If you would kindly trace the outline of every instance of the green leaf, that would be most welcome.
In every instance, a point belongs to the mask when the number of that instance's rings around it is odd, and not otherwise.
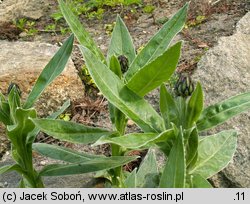
[[[60,120],[46,119],[33,119],[34,124],[42,131],[49,135],[53,136],[54,138],[69,142],[85,144],[92,143],[96,141],[101,137],[104,136],[108,136],[113,134],[116,132],[109,132],[108,130],[97,128],[85,126],[84,125],[73,122]]]
[[[0,167],[0,175],[6,173],[13,171],[17,171],[18,172],[23,173],[21,167],[17,164],[13,164],[15,165],[7,165]]]
[[[86,47],[91,50],[98,59],[104,62],[105,62],[105,58],[102,53],[100,49],[96,44],[93,39],[75,15],[67,4],[65,4],[63,0],[58,0],[60,9],[67,23],[72,31],[73,32],[80,43],[82,45]]]
[[[188,181],[188,186],[185,187],[194,188],[213,188],[211,184],[204,178],[198,174],[193,174],[195,175],[189,175],[187,179]]]
[[[250,109],[250,92],[245,92],[247,93],[240,94],[238,95],[221,102],[215,104],[210,106],[203,110],[203,111],[197,123],[198,130],[201,131],[209,129],[214,127],[241,113]]]
[[[158,185],[162,188],[184,188],[185,184],[186,168],[185,161],[185,157],[184,144],[182,131],[180,131],[174,145],[171,150],[166,164],[163,171],[160,181],[160,185]]]
[[[226,167],[231,160],[233,156],[236,149],[237,141],[237,133],[234,131],[231,130],[227,131],[223,131],[217,134],[211,136],[207,136],[200,140],[198,150],[198,157],[197,161],[195,165],[189,172],[189,174],[200,174],[202,177],[207,179],[220,171],[225,167]]]
[[[178,111],[174,100],[172,96],[168,92],[164,84],[162,84],[160,88],[160,111],[165,123],[165,128],[167,129],[171,128],[171,123],[177,124],[178,116]]]
[[[112,123],[114,127],[120,134],[124,134],[126,126],[127,120],[126,116],[118,109],[113,105],[109,102],[109,108],[110,118]],[[120,65],[118,59],[114,56],[112,56],[110,60],[110,70],[112,70],[120,79],[122,78],[122,74]]]
[[[70,100],[67,100],[58,111],[55,112],[48,116],[47,118],[51,119],[55,119],[67,109],[70,105]],[[35,128],[29,135],[27,140],[27,144],[33,145],[31,144],[34,142],[35,138],[40,131],[40,129],[36,127]]]
[[[111,55],[109,66],[111,71],[112,70],[121,80],[122,76],[121,67],[119,62],[117,58],[113,55],[112,57]]]
[[[24,178],[22,178],[19,183],[18,187],[21,188],[25,188],[26,187],[25,183]]]
[[[48,85],[57,77],[59,76],[64,69],[71,54],[73,46],[74,37],[75,36],[71,35],[53,57],[45,67],[38,78],[24,105],[24,108],[31,108],[37,99]]]
[[[128,81],[133,77],[136,72],[150,62],[155,59],[168,49],[168,47],[173,38],[177,33],[181,31],[185,23],[186,16],[189,3],[187,3],[167,22],[166,22],[160,30],[154,36],[147,44],[141,52],[140,52],[132,63],[130,67],[125,76],[126,81]]]
[[[179,130],[175,124],[171,123],[172,129],[173,130],[171,134],[170,135],[166,135],[168,136],[167,139],[163,140],[158,140],[158,141],[156,140],[155,142],[159,148],[165,155],[167,157],[168,157],[171,150],[177,138],[178,133],[179,135]]]
[[[130,79],[126,84],[129,88],[140,96],[145,96],[145,95],[159,86],[164,82],[166,82],[171,76],[175,70],[180,56],[181,46],[181,42],[179,42],[167,50],[161,55],[150,62],[143,67],[138,70]]]
[[[123,82],[109,69],[101,62],[86,48],[79,46],[84,56],[86,64],[93,79],[98,88],[109,101],[111,103],[119,109],[126,115],[130,118],[145,132],[161,132],[163,129],[163,123],[162,119],[148,102],[147,102],[141,97],[137,95],[125,86]]]
[[[24,147],[26,144],[26,140],[28,136],[28,135],[35,127],[35,126],[31,120],[31,119],[36,117],[36,113],[35,109],[27,109],[17,108],[16,111],[16,124],[14,125],[7,126],[7,134],[12,143],[17,149],[23,145]]]
[[[159,135],[156,133],[133,133],[125,135],[124,135],[117,137],[103,137],[98,140],[94,145],[99,145],[109,143],[115,144],[123,147],[129,149],[139,149],[139,148],[144,146],[149,142],[155,139]]]
[[[127,188],[136,188],[136,179],[137,181],[136,177],[136,173],[137,169],[136,167],[128,176],[125,180],[124,182],[124,186]]]
[[[117,18],[115,26],[113,30],[110,44],[108,50],[108,61],[113,55],[118,56],[123,55],[127,57],[130,65],[132,61],[133,61],[136,55],[134,46],[132,40],[132,39],[126,26],[120,16],[117,16]]]
[[[16,109],[20,107],[21,106],[20,97],[19,93],[16,87],[17,86],[13,86],[8,96],[8,102],[10,110],[10,116],[12,123],[16,123]]]
[[[109,104],[109,108],[110,118],[112,123],[114,127],[114,129],[116,129],[121,135],[124,134],[127,122],[127,119],[125,114],[123,113],[113,105],[110,102]]]
[[[109,157],[98,159],[93,159],[93,160],[82,163],[74,164],[55,164],[49,165],[43,168],[40,173],[39,175],[42,176],[58,176],[67,175],[80,174],[94,172],[104,170],[112,169],[121,166],[134,160],[138,158],[136,157],[122,156],[119,156],[115,157]]]
[[[173,131],[174,130],[170,129],[159,134],[155,133],[133,133],[117,137],[103,137],[98,140],[94,145],[99,145],[107,143],[110,143],[115,144],[128,149],[139,149],[146,148],[151,145],[157,142],[167,142],[167,140],[173,135]]]
[[[36,143],[32,145],[33,149],[33,150],[45,156],[53,159],[58,160],[64,161],[70,163],[83,163],[90,160],[98,158],[102,158],[105,156],[92,155],[81,152],[77,152],[70,149],[53,145],[46,144],[42,143]]]
[[[0,90],[0,105],[1,103],[6,101],[5,97]]]
[[[189,165],[194,165],[197,159],[196,154],[198,154],[198,149],[199,137],[197,128],[194,128],[187,139],[186,144],[185,142],[186,156],[186,164],[189,168],[191,166]],[[184,137],[185,139],[185,136]]]
[[[193,125],[199,118],[203,109],[203,95],[202,88],[199,82],[198,81],[196,88],[192,94],[188,102],[187,109],[187,129],[192,127]]]
[[[10,115],[10,107],[8,103],[9,102],[3,101],[1,101],[0,104],[0,121],[2,121],[7,127],[7,125],[11,125],[12,121]]]
[[[27,166],[31,164],[32,164],[32,156],[31,147],[27,142],[30,133],[34,130],[35,126],[31,120],[31,119],[36,117],[36,113],[35,109],[31,108],[32,109],[27,109],[17,108],[16,111],[16,124],[7,126],[7,135],[10,140],[11,140],[12,146],[12,157],[23,169],[27,170]]]
[[[3,122],[6,126],[11,124],[12,122],[10,116],[10,109],[8,101],[6,101],[5,97],[0,91],[0,122]]]
[[[141,164],[137,173],[136,178],[136,187],[142,188],[143,187],[152,187],[150,188],[158,187],[158,183],[154,181],[155,177],[158,176],[159,172],[158,171],[158,167],[156,159],[155,154],[152,149],[150,149]]]

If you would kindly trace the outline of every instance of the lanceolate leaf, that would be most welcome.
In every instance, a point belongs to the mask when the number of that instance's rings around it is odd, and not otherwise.
[[[181,130],[176,140],[174,145],[171,150],[166,164],[163,171],[160,182],[160,187],[163,188],[184,188],[185,184],[186,169],[185,162],[185,154],[183,136]]]
[[[108,130],[97,128],[85,126],[84,125],[68,121],[59,120],[47,119],[33,119],[34,124],[42,131],[49,135],[53,136],[55,138],[65,141],[69,141],[69,142],[86,144],[96,142],[100,137],[104,136],[108,136],[114,134],[114,132],[109,132]]]
[[[58,110],[47,117],[47,118],[54,119],[55,119],[67,109],[70,105],[70,100],[68,100],[62,105],[63,106],[58,109],[60,110]],[[32,144],[34,141],[36,137],[40,130],[38,129],[40,128],[35,127],[35,128],[31,133],[30,132],[28,137],[27,140],[27,145],[32,145]]]
[[[109,143],[115,144],[128,149],[134,149],[147,148],[149,144],[153,145],[152,144],[160,142],[167,142],[168,139],[172,138],[173,132],[173,131],[174,130],[170,129],[166,131],[165,131],[160,134],[156,133],[133,133],[126,135],[125,135],[118,137],[103,137],[98,140],[94,145],[98,145],[102,144]]]
[[[20,100],[20,96],[16,87],[17,86],[13,86],[8,96],[8,102],[10,110],[10,115],[12,123],[16,123],[16,109],[21,106]]]
[[[245,111],[250,109],[250,92],[240,94],[226,100],[210,106],[203,110],[203,111],[197,123],[198,130],[201,131],[212,128],[241,113]]]
[[[159,135],[156,133],[130,133],[132,134],[125,135],[119,136],[121,137],[105,138],[101,138],[93,145],[98,145],[102,144],[109,143],[115,144],[121,146],[125,148],[132,149],[138,149],[143,146],[144,146],[149,142],[156,138]]]
[[[197,83],[196,89],[195,89],[190,98],[188,102],[187,109],[187,129],[192,127],[193,125],[198,119],[203,109],[203,95],[202,88],[200,84],[201,83]]]
[[[114,55],[118,56],[123,55],[127,57],[129,62],[129,64],[133,61],[136,55],[134,46],[132,40],[132,39],[126,26],[120,17],[121,16],[117,16],[116,24],[113,30],[112,35],[111,41],[108,50],[108,60]]]
[[[130,67],[125,76],[126,81],[129,81],[138,70],[162,54],[168,47],[174,36],[179,32],[180,32],[183,27],[185,23],[186,15],[187,15],[188,3],[186,3],[183,8],[182,8],[167,22],[166,22],[163,26],[147,44],[141,52],[140,52],[132,63]]]
[[[200,140],[198,150],[198,158],[196,163],[193,168],[188,172],[191,174],[199,174],[204,178],[208,178],[212,176],[221,170],[225,167],[226,167],[232,158],[236,149],[237,139],[237,133],[234,131],[224,131],[217,134],[211,136],[207,136]]]
[[[137,157],[130,157],[122,156],[120,157],[108,157],[100,159],[93,159],[93,160],[82,163],[74,164],[59,164],[49,165],[42,169],[40,173],[40,176],[58,176],[67,175],[80,174],[93,172],[110,169],[118,167],[137,159]]]
[[[12,122],[10,116],[10,108],[9,104],[6,100],[3,94],[0,91],[0,122],[3,122],[6,126],[11,124]]]
[[[15,165],[7,165],[0,167],[0,175],[6,173],[13,171],[16,171],[22,174],[23,172],[22,173],[22,168],[17,164],[13,164]]]
[[[167,129],[171,128],[171,122],[175,124],[177,124],[178,116],[178,111],[174,100],[170,93],[169,94],[164,84],[162,84],[160,88],[160,111],[165,123],[165,128]]]
[[[93,155],[81,152],[77,152],[70,149],[53,145],[51,145],[43,143],[36,143],[32,145],[33,149],[33,150],[45,156],[53,159],[58,160],[64,161],[70,163],[83,163],[90,160],[98,158],[104,158],[104,156]]]
[[[109,102],[109,109],[110,117],[112,124],[117,131],[121,134],[123,135],[124,133],[127,121],[126,116],[122,112]],[[117,75],[120,79],[122,78],[122,74],[120,65],[118,59],[114,56],[112,56],[110,60],[110,70]]]
[[[96,84],[99,89],[108,100],[115,106],[130,118],[141,127],[144,132],[161,132],[163,129],[163,123],[162,119],[148,102],[147,102],[142,98],[137,95],[125,86],[123,82],[110,70],[91,53],[88,49],[81,46],[80,48],[83,54],[88,68],[90,73]]]
[[[156,162],[156,157],[152,149],[150,149],[147,154],[140,166],[136,176],[137,180],[136,183],[136,187],[152,187],[150,188],[156,187],[158,186],[158,182],[157,184],[153,182],[153,179],[159,174],[158,169],[157,160]],[[150,186],[145,186],[149,184],[148,182],[152,182]],[[152,179],[151,181],[149,180]]]
[[[128,176],[125,180],[124,183],[125,187],[128,188],[136,188],[136,183],[137,179],[136,178],[136,174],[137,168],[135,168]]]
[[[111,55],[109,66],[111,71],[113,71],[121,80],[122,76],[122,73],[120,64],[118,60],[115,56],[114,54],[112,57]]]
[[[97,58],[104,62],[105,60],[105,58],[102,53],[100,49],[95,43],[91,36],[90,35],[75,15],[71,10],[69,6],[65,3],[64,4],[64,0],[58,0],[60,9],[64,17],[70,28],[80,43],[82,45],[88,48],[94,53]]]
[[[71,54],[73,46],[74,37],[75,36],[71,35],[53,57],[43,70],[36,82],[24,105],[24,108],[31,108],[37,99],[48,85],[58,76],[59,76],[64,69],[67,62]]]
[[[197,128],[194,128],[193,131],[192,131],[187,139],[186,144],[185,142],[186,154],[186,164],[187,166],[192,165],[196,162],[196,157],[195,157],[198,153],[197,148],[198,150],[199,137],[198,133]],[[190,133],[185,133],[188,134]],[[185,136],[184,137],[185,139]]]
[[[110,102],[109,104],[109,108],[110,118],[113,125],[116,131],[117,131],[122,135],[124,134],[127,122],[127,119],[125,114],[118,109],[113,105]]]
[[[127,85],[129,88],[140,96],[144,96],[145,95],[159,86],[164,82],[166,82],[170,77],[173,73],[177,65],[180,56],[181,46],[181,42],[178,42],[173,46],[163,53],[163,54],[156,58],[148,64],[138,70],[128,82]]]

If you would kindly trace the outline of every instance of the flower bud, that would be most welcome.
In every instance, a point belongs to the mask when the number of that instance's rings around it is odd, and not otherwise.
[[[185,74],[181,74],[180,73],[179,78],[175,85],[175,92],[177,96],[180,96],[185,98],[186,97],[190,96],[194,90],[194,85],[189,75]]]
[[[129,64],[127,57],[123,55],[120,55],[118,58],[118,60],[120,64],[122,73],[124,73],[128,70]]]
[[[12,83],[12,81],[8,88],[7,93],[9,94],[11,91],[14,86],[19,96],[21,96],[21,91],[19,86],[15,83]]]

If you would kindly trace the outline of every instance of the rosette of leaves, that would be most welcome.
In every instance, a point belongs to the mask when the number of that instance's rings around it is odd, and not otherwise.
[[[63,1],[59,0],[61,10],[72,31],[76,36],[86,64],[90,74],[96,85],[109,102],[110,116],[113,127],[113,134],[101,136],[97,134],[85,135],[86,142],[98,145],[107,143],[111,144],[112,156],[125,156],[132,150],[148,149],[155,145],[166,155],[167,161],[163,169],[158,169],[154,153],[150,150],[138,170],[128,173],[124,173],[121,166],[108,171],[113,186],[122,187],[212,187],[206,180],[225,167],[231,159],[235,151],[236,145],[236,132],[231,130],[224,131],[217,134],[205,137],[199,136],[200,132],[214,127],[224,122],[234,116],[250,108],[250,93],[244,93],[206,108],[203,107],[203,92],[199,82],[190,97],[173,97],[165,87],[164,82],[168,81],[175,70],[180,56],[181,48],[181,41],[170,46],[171,39],[184,27],[188,7],[188,3],[169,19],[158,32],[154,35],[140,52],[136,54],[132,39],[122,19],[118,15],[106,58],[89,34]],[[82,143],[83,141],[75,132],[76,128],[68,122],[60,125],[61,121],[56,121],[51,125],[49,119],[34,120],[35,124],[43,131],[60,139]],[[158,114],[144,98],[145,95],[160,86],[160,114]],[[129,117],[142,129],[143,133],[135,133],[125,134],[126,124]],[[123,74],[118,56],[126,56],[128,64],[127,71]],[[35,149],[44,155],[46,151],[42,151],[38,145]],[[55,158],[55,155],[46,155]]]

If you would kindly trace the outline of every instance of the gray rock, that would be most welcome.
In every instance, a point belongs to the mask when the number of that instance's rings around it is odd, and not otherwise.
[[[34,19],[38,19],[44,15],[44,11],[48,8],[48,5],[49,1],[47,0],[3,0],[0,5],[0,21],[3,22],[8,22],[18,18],[23,17]]]
[[[202,58],[198,64],[198,69],[194,74],[194,78],[202,82],[205,94],[205,104],[208,105],[221,101],[230,97],[250,90],[250,23],[250,11],[238,23],[236,33],[232,36],[220,38],[217,45],[206,53]],[[232,119],[225,124],[219,126],[214,132],[220,131],[224,129],[235,129],[238,133],[238,144],[237,151],[232,162],[220,173],[224,175],[215,178],[225,178],[228,182],[222,182],[214,181],[219,185],[216,187],[228,187],[219,184],[228,183],[230,180],[230,187],[250,187],[250,113],[249,111]]]
[[[37,42],[13,42],[1,41],[0,56],[0,84],[1,82],[0,91],[5,94],[10,83],[10,82],[14,82],[18,84],[22,92],[23,99],[25,99],[30,91],[36,80],[42,70],[53,56],[58,49],[58,47],[53,45]],[[77,74],[73,63],[70,59],[68,63],[62,74],[51,84],[49,86],[42,95],[36,105],[37,106],[39,115],[42,116],[47,115],[59,107],[63,102],[69,98],[73,100],[77,98],[83,97],[84,93],[84,89],[80,79]]]

